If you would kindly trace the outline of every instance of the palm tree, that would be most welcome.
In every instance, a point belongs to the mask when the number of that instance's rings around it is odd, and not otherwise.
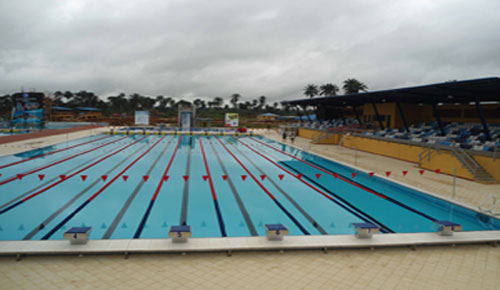
[[[198,109],[202,106],[201,105],[202,100],[198,98],[199,99],[195,99],[193,102],[193,106],[194,105],[196,109]]]
[[[233,106],[233,108],[237,109],[238,107],[238,102],[241,97],[241,95],[237,93],[236,93],[232,95],[231,98],[230,102]]]
[[[308,84],[304,89],[304,95],[308,96],[308,97],[312,98],[317,95],[318,95],[319,91],[318,92],[318,87],[314,84]]]
[[[262,109],[264,109],[264,107],[266,103],[266,97],[264,96],[260,96],[258,100],[259,104],[259,108]]]
[[[223,99],[220,97],[215,97],[213,101],[213,103],[214,107],[219,108],[223,105]]]
[[[346,95],[347,94],[352,94],[359,93],[359,91],[366,91],[368,88],[365,84],[353,78],[349,78],[343,82],[343,89]]]
[[[327,96],[335,96],[339,90],[338,86],[334,84],[330,83],[327,83],[320,86],[320,95]]]
[[[258,99],[254,99],[254,101],[253,99],[251,105],[255,110],[258,106],[258,102],[259,103]]]

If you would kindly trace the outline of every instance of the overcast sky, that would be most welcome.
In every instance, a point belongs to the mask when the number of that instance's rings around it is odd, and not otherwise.
[[[221,96],[227,98],[233,93],[241,93],[244,102],[265,94],[270,101],[300,98],[305,84],[330,82],[340,85],[347,78],[354,77],[368,85],[371,90],[500,75],[500,0],[400,0],[303,1],[283,0],[266,1],[174,0],[109,1],[103,0],[32,0],[0,0],[0,95],[33,88],[41,91],[90,90],[103,97],[120,92],[188,98]]]

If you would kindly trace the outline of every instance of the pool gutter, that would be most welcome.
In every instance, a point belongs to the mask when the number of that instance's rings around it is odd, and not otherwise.
[[[355,248],[409,247],[438,245],[452,245],[490,243],[495,246],[500,240],[500,231],[472,231],[470,232],[459,232],[451,236],[442,236],[435,233],[414,233],[382,234],[376,235],[371,239],[359,239],[352,235],[297,236],[287,236],[281,241],[270,241],[265,237],[237,237],[215,238],[192,238],[186,243],[175,243],[170,239],[126,239],[104,240],[91,240],[85,245],[73,245],[65,240],[33,241],[0,241],[0,256],[49,255],[112,254],[155,253],[218,252],[258,251],[309,250],[329,250]]]

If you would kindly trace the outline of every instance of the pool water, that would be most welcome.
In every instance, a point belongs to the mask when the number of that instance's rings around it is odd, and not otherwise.
[[[354,233],[352,222],[371,222],[380,226],[385,233],[431,232],[436,230],[435,220],[447,220],[462,224],[465,231],[500,230],[500,221],[459,206],[375,176],[370,176],[346,166],[262,137],[205,136],[111,135],[97,135],[54,145],[49,147],[0,158],[0,240],[21,240],[62,239],[63,232],[73,226],[92,226],[90,239],[166,238],[171,225],[192,225],[193,237],[253,236],[265,235],[264,224],[281,223],[288,227],[291,235],[333,235]]]

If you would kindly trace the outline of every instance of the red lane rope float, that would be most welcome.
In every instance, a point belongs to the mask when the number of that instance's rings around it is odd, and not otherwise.
[[[105,156],[94,162],[75,172],[67,176],[63,180],[62,178],[58,181],[34,193],[4,209],[0,211],[0,215],[10,210],[31,199],[43,193],[61,183],[75,176],[88,169],[109,158],[115,155],[133,145],[141,141],[147,137],[144,137],[140,139],[125,146],[120,149]]]
[[[387,200],[420,215],[432,221],[436,221],[436,219],[426,214],[407,205],[392,198],[390,198],[369,188],[345,178],[341,176],[337,173],[332,173],[322,168],[303,160],[285,152],[258,140],[254,138],[250,137],[250,139],[255,141],[283,154],[293,158],[301,162],[317,169],[335,177],[343,181],[362,189],[377,196]]]
[[[225,237],[227,236],[224,223],[220,209],[218,202],[216,193],[210,171],[205,152],[202,140],[202,138],[199,138],[199,141],[202,154],[205,167],[211,191],[218,220],[221,233],[222,236]]]
[[[106,136],[99,138],[89,141],[64,148],[54,151],[37,155],[34,156],[29,158],[10,163],[0,166],[0,169],[6,168],[15,165],[26,162],[31,160],[50,155],[60,152],[61,152],[74,148],[82,146],[86,144],[87,144],[111,137],[112,136]]]
[[[169,171],[183,138],[181,135],[167,166],[157,187],[151,200],[149,205],[144,214],[134,236],[135,239],[139,238],[143,230],[145,224],[148,218],[152,208],[161,189],[163,184],[168,180],[168,176],[167,175]]]
[[[147,154],[163,140],[167,136],[164,136],[157,141],[149,148],[135,159],[120,172],[117,174],[109,181],[89,198],[84,202],[75,210],[71,213],[58,224],[44,236],[43,235],[42,240],[47,240],[58,230],[79,212],[113,183],[129,169]]]
[[[263,190],[278,206],[294,223],[305,235],[310,235],[310,234],[299,222],[274,196],[250,171],[227,147],[216,135],[215,137],[219,142],[225,149],[237,162],[248,174]]]
[[[36,169],[26,172],[27,173],[18,174],[14,177],[1,181],[0,184],[1,185],[11,182],[17,179],[22,179],[22,177],[32,174],[51,167],[56,165],[83,155],[96,150],[100,148],[104,147],[121,140],[126,138],[128,137],[125,137],[118,139],[101,145],[97,147],[95,147],[85,151],[60,160],[46,165]]]

